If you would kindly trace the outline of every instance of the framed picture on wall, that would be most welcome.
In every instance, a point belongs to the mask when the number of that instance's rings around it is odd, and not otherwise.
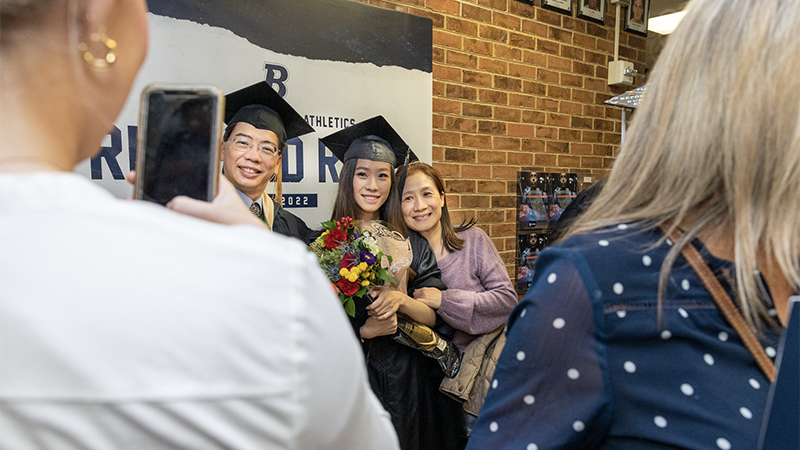
[[[534,0],[515,0],[522,3],[531,4],[529,5],[534,5]]]
[[[604,24],[606,8],[606,0],[578,0],[578,17],[601,24]]]
[[[631,0],[631,5],[626,10],[624,31],[626,31],[644,36],[647,36],[647,32],[649,12],[650,0]]]
[[[542,0],[542,8],[548,9],[572,16],[572,0]]]

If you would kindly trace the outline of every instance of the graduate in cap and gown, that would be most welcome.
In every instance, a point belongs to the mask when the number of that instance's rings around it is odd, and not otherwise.
[[[443,323],[433,310],[417,299],[433,290],[444,290],[434,253],[424,237],[406,228],[402,214],[395,169],[416,156],[398,134],[382,116],[377,116],[320,139],[343,164],[339,177],[339,188],[330,220],[352,217],[361,231],[369,230],[377,237],[385,253],[393,257],[389,271],[397,283],[385,285],[363,297],[355,299],[356,311],[351,321],[358,337],[362,339],[370,383],[379,400],[390,414],[403,450],[448,450],[463,449],[466,443],[461,405],[437,390],[445,374],[439,363],[419,350],[399,343],[394,338],[398,332],[398,312],[402,321],[409,318],[433,328]]]
[[[315,131],[268,83],[263,81],[226,95],[225,121],[227,126],[223,135],[222,151],[223,173],[234,185],[243,201],[269,228],[277,233],[296,238],[305,243],[309,242],[309,229],[303,220],[283,209],[280,202],[282,197],[282,156],[288,140]],[[271,199],[265,192],[269,182],[275,180],[275,200]]]

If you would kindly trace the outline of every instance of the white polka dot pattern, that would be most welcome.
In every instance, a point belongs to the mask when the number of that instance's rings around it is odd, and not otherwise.
[[[624,290],[624,288],[622,284],[618,282],[613,285],[613,291],[618,295],[622,294]]]
[[[622,310],[623,311],[617,311],[617,313],[616,313],[619,318],[624,318],[626,315],[626,311]]]
[[[661,333],[661,338],[664,340],[670,339],[672,337],[672,333],[668,330],[663,330]]]
[[[520,313],[520,318],[521,318],[525,317],[527,310],[527,308],[524,308]]]
[[[620,230],[624,230],[628,229],[628,225],[626,224],[620,224],[616,227]]]
[[[683,383],[680,387],[681,392],[686,396],[690,396],[694,394],[694,390],[692,386],[691,385],[687,383]]]
[[[533,395],[527,395],[523,397],[523,401],[528,405],[532,405],[535,401],[535,399]]]
[[[687,279],[683,279],[681,283],[681,286],[683,290],[688,291],[690,288],[690,284],[688,280]]]
[[[710,366],[714,364],[714,359],[712,355],[708,354],[704,354],[703,358],[705,363],[709,365]]]
[[[642,263],[643,261],[644,266],[650,266],[652,262],[652,258],[650,256],[646,255],[645,254],[642,258]]]
[[[518,361],[523,361],[525,358],[525,354],[523,351],[519,351],[518,353],[517,351],[516,357]]]
[[[499,425],[495,421],[491,422],[489,427],[490,431],[494,433],[495,432],[499,429]]]
[[[567,375],[570,379],[574,380],[578,379],[580,375],[578,370],[573,368],[572,368],[567,371]]]
[[[491,387],[494,389],[496,389],[498,387],[498,383],[497,379],[496,379],[492,381],[492,383]]]
[[[634,373],[636,370],[636,364],[630,361],[626,361],[623,365],[624,368],[626,372],[630,373]]]
[[[562,318],[556,318],[553,322],[553,327],[557,329],[562,329],[565,325],[565,320]]]
[[[769,346],[765,348],[766,355],[767,354],[770,358],[774,358],[776,355],[776,351],[773,347]]]
[[[682,317],[687,318],[689,317],[688,312],[683,308],[678,308],[678,311]]]
[[[665,418],[661,416],[655,416],[654,421],[655,425],[660,428],[664,428],[667,426],[667,422]]]
[[[755,389],[760,389],[760,383],[756,380],[752,378],[749,380],[749,384]]]
[[[718,334],[719,341],[725,342],[728,340],[729,336],[729,335],[727,332],[723,331]]]
[[[610,242],[604,239],[598,241],[598,245],[602,246],[603,247],[608,247]]]
[[[750,419],[752,419],[753,415],[751,411],[747,408],[745,407],[741,407],[739,410],[740,414],[745,418],[749,420]]]
[[[585,424],[581,421],[575,421],[573,424],[573,428],[576,432],[580,432],[584,430],[585,428]]]
[[[722,450],[730,450],[731,448],[731,444],[727,439],[723,438],[718,438],[716,441],[717,446]]]
[[[538,446],[535,443],[531,443],[527,445],[526,450],[538,450]]]
[[[551,273],[550,275],[549,273],[547,280],[549,284],[554,284],[557,279],[557,274],[555,273]]]

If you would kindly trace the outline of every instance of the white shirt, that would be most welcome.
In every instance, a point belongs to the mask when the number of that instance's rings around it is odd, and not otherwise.
[[[100,449],[119,448],[142,449],[394,449],[398,447],[392,424],[368,386],[363,358],[340,304],[312,256],[295,240],[248,226],[226,227],[182,216],[154,204],[118,200],[80,175],[65,173],[0,175],[0,449]]]

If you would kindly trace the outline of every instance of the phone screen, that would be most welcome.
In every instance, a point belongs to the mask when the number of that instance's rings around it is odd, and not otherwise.
[[[216,136],[218,99],[210,93],[187,90],[155,90],[147,95],[146,127],[143,146],[144,156],[142,171],[138,175],[141,179],[141,198],[164,205],[178,195],[185,195],[200,200],[211,201],[214,195],[212,180],[217,143]]]

